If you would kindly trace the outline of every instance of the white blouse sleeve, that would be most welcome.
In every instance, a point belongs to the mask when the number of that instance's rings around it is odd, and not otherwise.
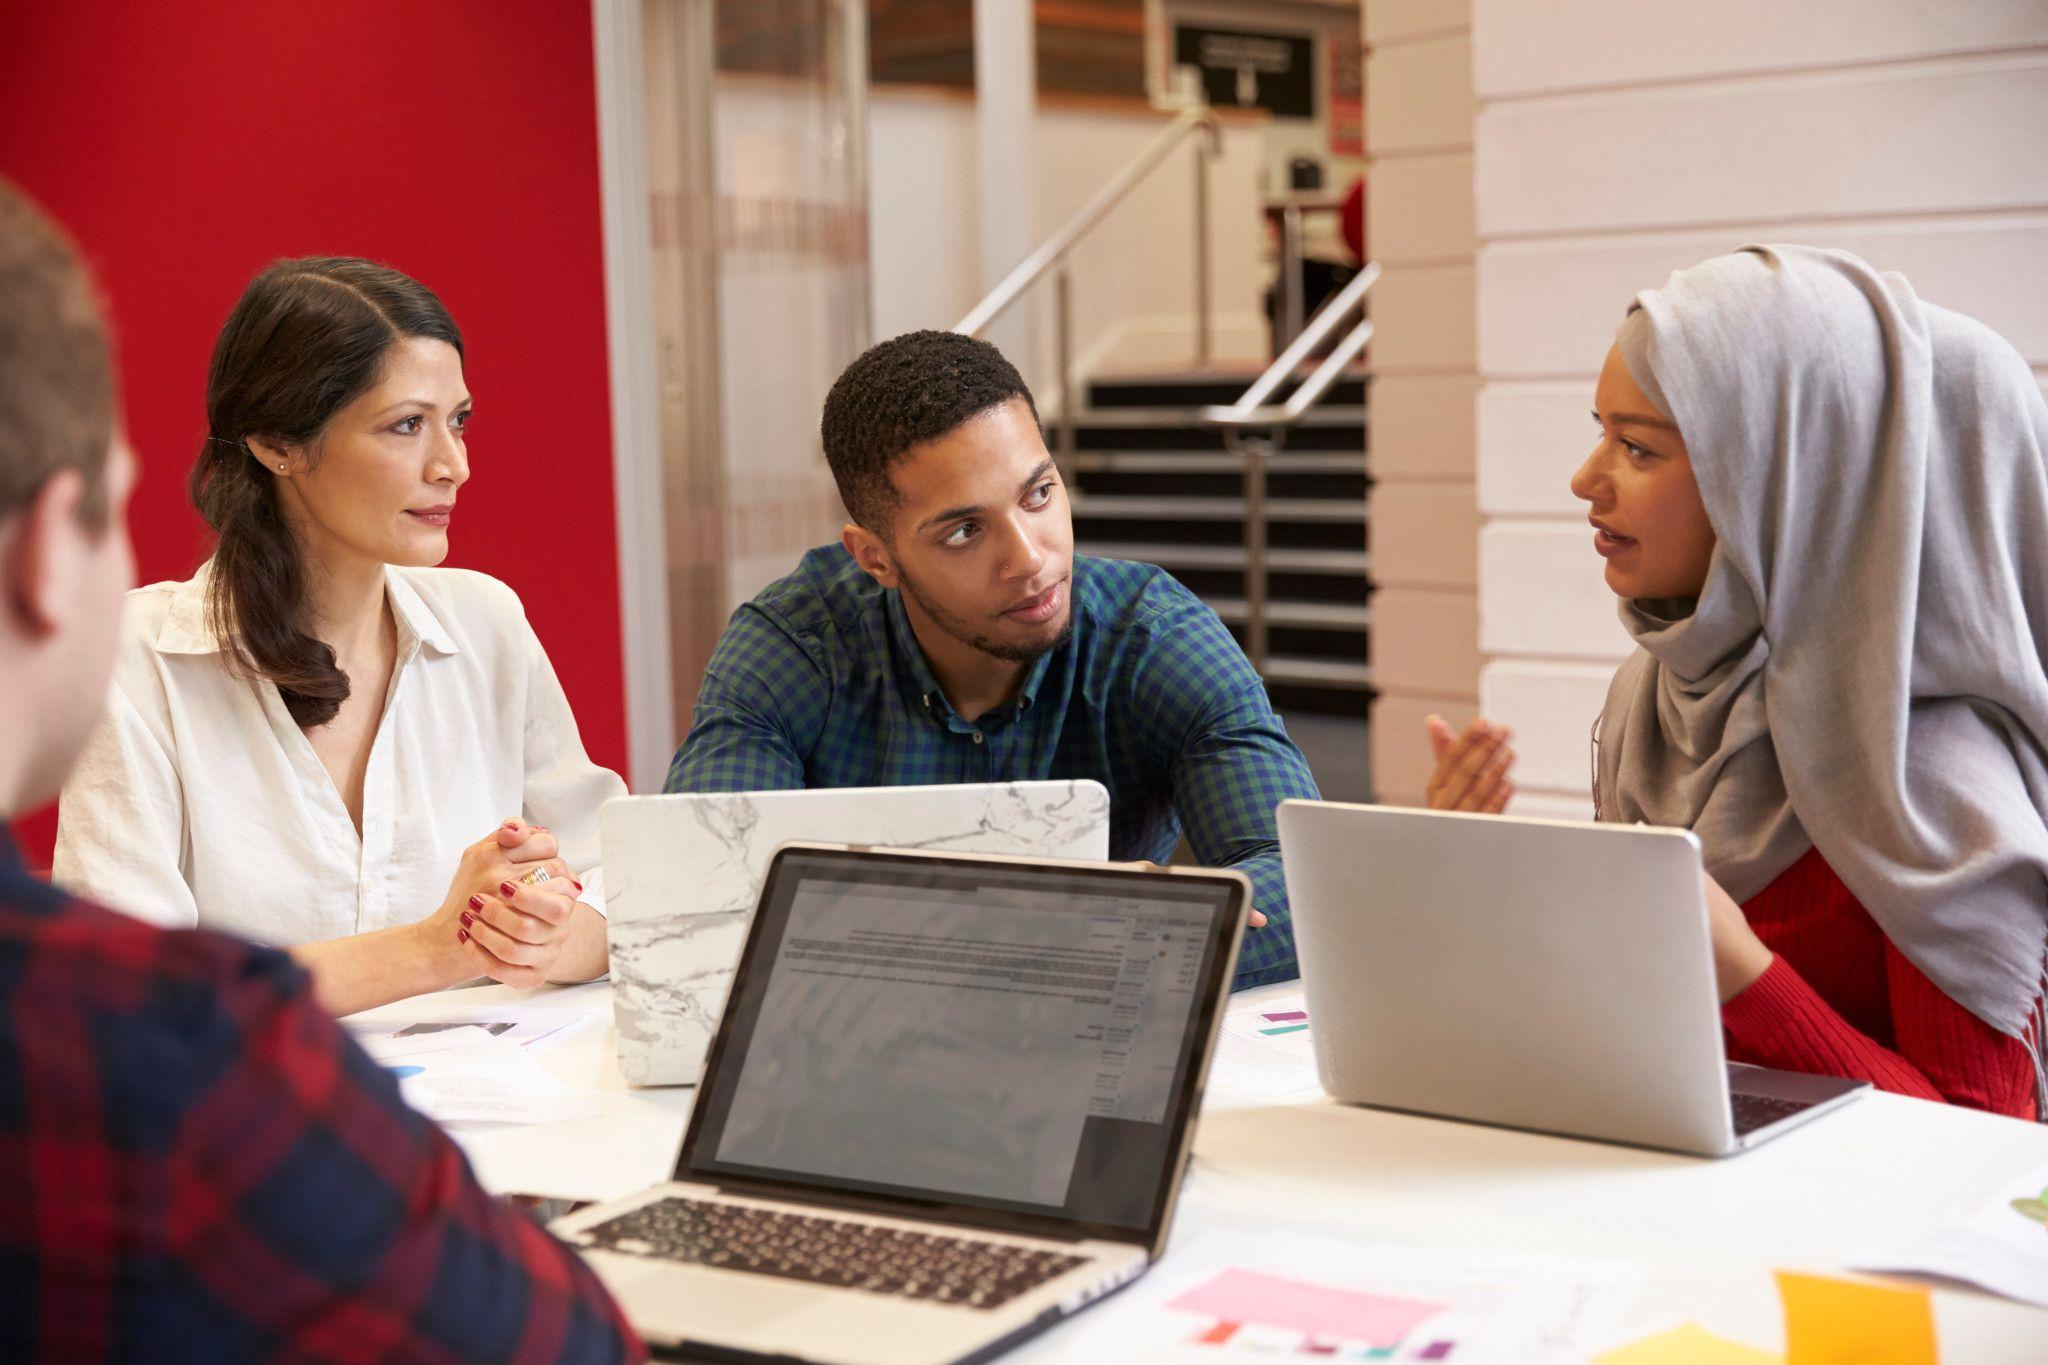
[[[527,625],[529,649],[525,751],[524,819],[547,827],[555,834],[561,856],[584,886],[577,899],[603,915],[605,910],[597,811],[608,799],[626,794],[626,784],[617,774],[592,762],[585,751],[570,705],[542,645]]]
[[[196,928],[199,910],[183,871],[185,812],[182,781],[169,747],[168,727],[160,716],[153,723],[116,676],[103,716],[62,789],[52,880],[72,894],[169,928]]]

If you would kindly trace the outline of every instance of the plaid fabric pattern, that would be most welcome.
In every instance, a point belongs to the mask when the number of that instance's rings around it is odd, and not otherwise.
[[[1262,682],[1216,615],[1166,572],[1151,565],[1076,556],[1071,589],[1074,630],[1071,642],[1034,662],[1015,703],[970,721],[954,714],[915,641],[898,593],[877,585],[838,544],[811,550],[796,570],[736,612],[707,667],[694,710],[694,724],[668,771],[667,792],[705,792],[1089,778],[1102,782],[1112,797],[1111,857],[1168,862],[1183,829],[1202,864],[1235,868],[1249,876],[1269,925],[1247,932],[1234,985],[1240,989],[1298,976],[1274,812],[1283,798],[1318,796],[1313,777],[1271,707]]]
[[[26,874],[0,824],[0,1360],[599,1361],[639,1358],[635,1338],[588,1266],[524,1214],[484,1193],[450,1139],[400,1100],[396,1085],[311,1000],[307,978],[286,955],[206,932],[168,932],[68,898]]]

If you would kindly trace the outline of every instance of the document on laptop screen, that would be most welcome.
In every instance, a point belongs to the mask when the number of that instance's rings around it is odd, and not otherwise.
[[[1081,885],[1055,871],[1027,880],[1006,869],[991,878],[894,864],[898,881],[878,884],[864,867],[847,874],[825,862],[835,875],[805,875],[796,884],[771,957],[762,943],[745,1013],[751,1027],[722,1063],[739,1068],[710,1151],[720,1165],[779,1172],[861,1188],[912,1190],[1052,1211],[1090,1202],[1087,1179],[1108,1174],[1100,1153],[1084,1161],[1084,1146],[1169,1124],[1221,891],[1205,886],[1177,898],[1105,893],[1101,877]]]

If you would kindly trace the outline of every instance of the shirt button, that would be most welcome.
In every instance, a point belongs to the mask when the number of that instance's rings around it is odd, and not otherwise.
[[[973,742],[977,745],[984,743],[984,737],[983,733],[979,731],[975,731],[972,736]]]

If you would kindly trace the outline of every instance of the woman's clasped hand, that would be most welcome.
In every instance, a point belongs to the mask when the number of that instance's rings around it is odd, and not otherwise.
[[[489,835],[464,849],[447,896],[431,920],[431,931],[455,947],[479,974],[512,986],[531,987],[547,982],[570,938],[570,923],[582,885],[559,857],[555,836],[545,827],[510,818]]]

